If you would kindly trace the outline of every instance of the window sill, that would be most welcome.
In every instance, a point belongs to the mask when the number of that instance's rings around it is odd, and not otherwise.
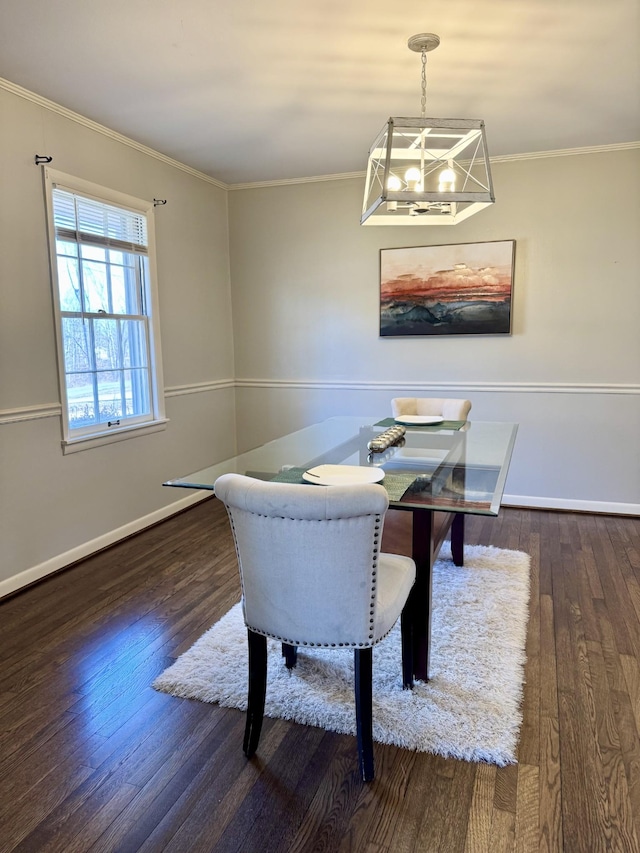
[[[163,431],[170,420],[164,418],[142,424],[133,425],[105,433],[84,435],[80,437],[61,441],[64,456],[65,455],[141,436]]]

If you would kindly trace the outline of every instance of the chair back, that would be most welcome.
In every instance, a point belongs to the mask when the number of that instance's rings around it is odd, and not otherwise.
[[[371,646],[371,626],[375,620],[377,569],[384,515],[388,506],[388,495],[382,486],[374,484],[329,487],[266,482],[237,474],[226,474],[217,479],[214,486],[216,496],[226,505],[235,541],[241,578],[245,624],[251,629],[295,646],[315,645],[340,646]]]
[[[472,405],[470,401],[465,399],[443,398],[432,398],[400,397],[391,400],[393,418],[405,415],[426,415],[440,416],[447,420],[466,420]]]

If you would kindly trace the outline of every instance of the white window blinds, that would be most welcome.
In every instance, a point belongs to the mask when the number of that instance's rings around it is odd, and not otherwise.
[[[56,186],[52,190],[54,213],[54,225],[57,238],[86,244],[111,248],[139,254],[147,254],[148,241],[146,216],[133,211],[80,196]]]

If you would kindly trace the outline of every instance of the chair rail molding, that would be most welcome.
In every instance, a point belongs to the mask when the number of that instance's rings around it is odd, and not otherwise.
[[[167,387],[165,389],[165,397],[174,397],[220,390],[235,388],[235,381],[231,378],[198,383],[193,383],[182,385]]]
[[[32,420],[61,416],[62,412],[62,408],[60,403],[44,403],[35,405],[0,410],[0,425],[8,424]]]
[[[4,409],[0,409],[0,425],[4,425],[21,422],[61,416],[62,408],[60,402],[55,403],[47,403]],[[192,394],[204,393],[227,389],[232,389],[236,387],[233,379],[228,378],[219,380],[166,387],[163,394],[167,398],[177,397]]]
[[[635,395],[640,394],[640,384],[600,383],[577,383],[511,382],[473,381],[469,382],[453,381],[415,382],[384,380],[367,381],[319,380],[291,380],[242,378],[235,380],[235,388],[257,388],[339,390],[351,391],[355,390],[374,391],[380,390],[413,391],[422,392],[432,390],[471,390],[479,392],[584,394],[606,394]]]
[[[431,391],[466,391],[483,392],[561,394],[627,395],[640,395],[640,384],[594,383],[551,383],[533,382],[525,383],[503,382],[418,382],[318,380],[240,379],[227,379],[165,387],[165,397],[169,398],[235,388],[265,388],[297,390],[375,391],[379,390],[424,392]],[[60,416],[62,412],[61,403],[44,403],[0,410],[0,425]]]

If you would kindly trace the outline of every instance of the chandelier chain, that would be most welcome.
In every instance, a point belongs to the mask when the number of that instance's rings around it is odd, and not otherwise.
[[[421,117],[425,119],[426,113],[426,75],[427,53],[424,48],[421,53],[422,60],[421,73],[421,88],[422,92],[421,97]]]

